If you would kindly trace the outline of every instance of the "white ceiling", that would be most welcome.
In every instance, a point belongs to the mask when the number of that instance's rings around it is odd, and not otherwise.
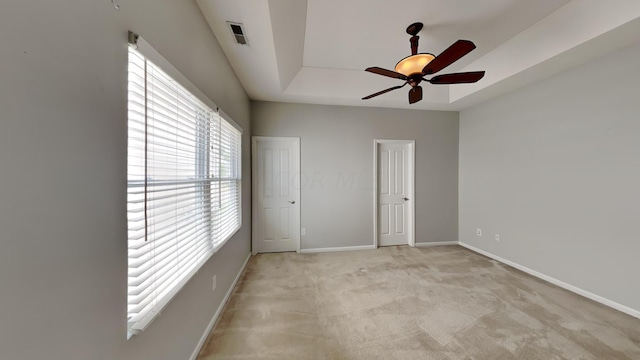
[[[589,60],[640,41],[640,0],[394,0],[196,0],[199,5],[250,98],[255,100],[418,109],[459,110],[581,64]],[[409,106],[407,98],[408,87],[364,101],[362,97],[392,86],[401,85],[402,81],[365,72],[365,68],[372,66],[393,69],[397,61],[410,54],[409,36],[404,30],[416,20],[425,24],[420,34],[419,52],[429,52],[437,55],[458,39],[472,40],[478,48],[440,73],[485,70],[487,75],[476,84],[440,85],[423,84],[424,100]],[[236,45],[227,21],[243,23],[249,45]]]

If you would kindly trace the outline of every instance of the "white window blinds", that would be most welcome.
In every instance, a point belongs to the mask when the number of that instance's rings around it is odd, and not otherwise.
[[[128,315],[129,333],[134,334],[142,331],[208,258],[241,227],[240,193],[241,183],[241,132],[192,94],[139,52],[129,48],[128,103]]]

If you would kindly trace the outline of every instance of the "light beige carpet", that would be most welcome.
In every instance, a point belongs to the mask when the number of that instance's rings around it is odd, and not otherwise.
[[[640,320],[601,305],[458,246],[426,248],[390,247],[374,250],[316,254],[265,254],[252,257],[218,322],[197,359],[528,359],[640,359]]]

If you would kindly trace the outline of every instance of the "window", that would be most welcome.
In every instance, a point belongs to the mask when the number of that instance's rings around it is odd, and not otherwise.
[[[128,70],[128,237],[128,322],[130,335],[141,332],[190,278],[241,226],[240,190],[241,186],[241,131],[206,104],[153,63],[139,51],[130,47]]]

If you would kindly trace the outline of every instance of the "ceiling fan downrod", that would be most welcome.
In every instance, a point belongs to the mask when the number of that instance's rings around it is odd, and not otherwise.
[[[420,32],[423,27],[423,23],[419,22],[415,22],[407,27],[406,32],[410,35],[412,35],[411,39],[410,37],[411,51],[412,55],[416,55],[418,51],[418,47],[419,37],[417,34]]]

